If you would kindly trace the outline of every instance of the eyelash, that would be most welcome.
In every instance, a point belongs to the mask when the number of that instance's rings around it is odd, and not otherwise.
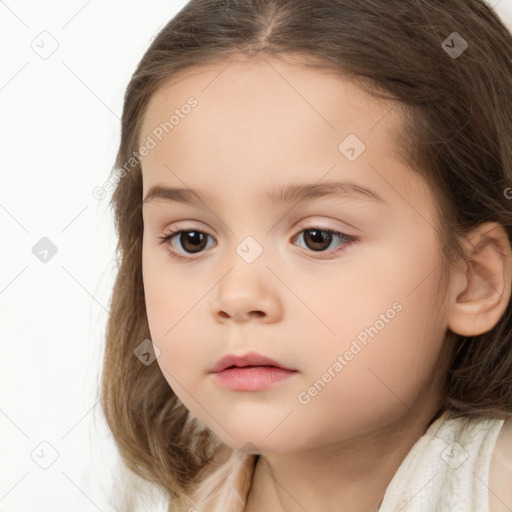
[[[338,236],[346,242],[339,248],[331,251],[334,256],[328,257],[315,257],[315,259],[331,259],[340,252],[345,250],[347,246],[353,242],[357,242],[358,238],[336,230],[322,227],[320,226],[308,226],[310,227],[300,226],[300,230],[293,238],[295,241],[302,232],[316,230],[336,236]],[[193,228],[190,229],[170,230],[170,233],[160,237],[160,244],[169,246],[167,247],[172,257],[182,260],[186,260],[190,261],[199,258],[195,257],[190,257],[184,256],[173,249],[171,245],[171,240],[182,233],[194,232],[203,234],[209,236],[207,233]],[[318,253],[327,252],[329,251],[310,251],[314,253]]]

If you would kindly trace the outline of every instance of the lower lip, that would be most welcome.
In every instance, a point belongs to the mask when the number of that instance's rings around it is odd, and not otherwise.
[[[256,366],[252,367],[241,367],[228,369],[214,373],[214,377],[220,385],[228,389],[238,391],[256,391],[265,389],[270,387],[274,384],[290,377],[297,372],[293,370],[289,370],[278,367],[268,366]]]

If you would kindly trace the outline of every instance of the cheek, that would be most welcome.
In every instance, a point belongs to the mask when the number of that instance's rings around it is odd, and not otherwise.
[[[193,283],[180,282],[182,274],[178,271],[176,266],[172,266],[166,253],[166,248],[162,246],[156,246],[157,242],[151,242],[155,245],[147,248],[143,246],[142,257],[142,267],[145,302],[149,325],[152,335],[156,338],[170,335],[169,331],[178,320],[177,316],[183,305],[190,303],[190,297],[193,293]]]
[[[179,325],[179,315],[180,311],[178,295],[183,302],[185,300],[186,288],[182,288],[176,293],[176,283],[161,256],[162,251],[154,249],[147,251],[143,250],[142,259],[145,305],[151,339],[161,352],[157,360],[163,371],[165,369],[172,374],[175,370],[173,366],[173,362],[181,359],[179,353],[180,346],[175,341],[175,335]],[[168,379],[168,373],[164,372],[164,376]]]
[[[366,344],[349,336],[335,345],[325,349],[321,355],[307,359],[310,363],[304,379],[300,404],[296,397],[295,420],[300,420],[301,436],[310,437],[311,442],[320,434],[325,441],[353,435],[355,431],[361,434],[393,422],[414,407],[422,393],[431,387],[432,377],[436,371],[442,372],[446,370],[436,364],[443,333],[434,329],[426,329],[428,312],[422,305],[411,300],[402,299],[403,309],[381,329],[368,335]],[[293,424],[284,425],[281,434],[283,438],[294,435]],[[344,357],[341,367],[336,365],[338,355]],[[369,321],[363,326],[369,329],[374,326],[374,321]],[[326,417],[328,411],[329,422],[321,419]]]
[[[297,331],[303,342],[303,358],[314,364],[317,370],[334,361],[337,356],[351,349],[354,339],[363,348],[373,346],[372,351],[364,350],[366,357],[375,354],[377,364],[381,358],[393,367],[395,363],[388,360],[388,354],[394,354],[398,358],[413,357],[415,346],[420,352],[425,348],[420,339],[424,334],[437,328],[431,323],[433,312],[429,309],[432,296],[437,291],[432,271],[436,266],[436,254],[426,238],[421,246],[413,240],[409,245],[399,241],[386,244],[363,245],[345,256],[338,266],[316,270],[314,274],[303,269],[301,280],[285,269],[282,273],[284,282],[293,282],[294,293],[302,299],[307,309],[298,304],[296,315],[301,324]]]
[[[434,371],[446,330],[446,326],[442,320],[436,325],[433,320],[435,311],[431,309],[432,296],[437,292],[435,276],[432,272],[436,265],[435,256],[431,248],[423,247],[415,250],[402,244],[400,254],[384,250],[370,258],[362,258],[361,266],[354,264],[342,278],[326,281],[323,289],[324,305],[320,309],[320,298],[317,304],[319,315],[333,332],[324,329],[316,319],[311,320],[324,333],[313,343],[306,343],[302,357],[302,361],[308,361],[311,383],[320,378],[341,356],[343,368],[325,389],[330,388],[329,394],[322,391],[326,400],[342,398],[347,407],[356,410],[363,404],[378,404],[391,401],[400,406],[401,400],[409,404]],[[310,295],[308,304],[314,304],[316,299]],[[429,264],[419,265],[420,258]],[[325,300],[328,295],[332,300]]]
[[[206,338],[198,326],[197,318],[203,318],[206,313],[204,309],[205,292],[210,286],[201,281],[191,280],[190,275],[178,265],[169,263],[165,248],[159,247],[142,253],[142,264],[146,310],[151,339],[160,351],[157,361],[164,376],[173,390],[188,407],[192,405],[188,403],[187,394],[182,395],[184,389],[188,392],[196,392],[197,373],[189,369],[206,368],[211,362],[211,357],[205,351]]]

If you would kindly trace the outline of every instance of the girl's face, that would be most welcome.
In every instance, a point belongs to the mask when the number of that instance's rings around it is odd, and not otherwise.
[[[144,199],[155,186],[184,190],[155,195],[144,203],[143,274],[148,320],[160,367],[170,386],[193,415],[233,448],[251,452],[276,453],[316,448],[375,431],[413,414],[427,423],[437,409],[446,357],[441,350],[448,325],[446,306],[435,302],[441,253],[434,228],[433,196],[420,179],[398,159],[392,138],[400,120],[391,103],[381,103],[348,81],[325,72],[277,60],[257,60],[216,64],[190,70],[153,97],[145,116],[140,138]],[[296,371],[266,387],[252,390],[227,388],[210,370],[226,354],[242,355],[254,351]],[[178,234],[162,243],[171,230]],[[186,189],[196,189],[200,198]]]

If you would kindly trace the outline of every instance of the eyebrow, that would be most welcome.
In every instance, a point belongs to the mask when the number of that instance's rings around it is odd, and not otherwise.
[[[312,184],[298,184],[281,186],[265,195],[273,203],[282,203],[301,202],[321,198],[336,198],[361,199],[383,204],[388,204],[382,196],[372,189],[350,181],[331,181]],[[211,206],[213,202],[211,194],[192,188],[175,188],[157,184],[150,188],[143,201],[144,204],[156,201],[171,202],[179,202],[194,205],[200,203]]]

